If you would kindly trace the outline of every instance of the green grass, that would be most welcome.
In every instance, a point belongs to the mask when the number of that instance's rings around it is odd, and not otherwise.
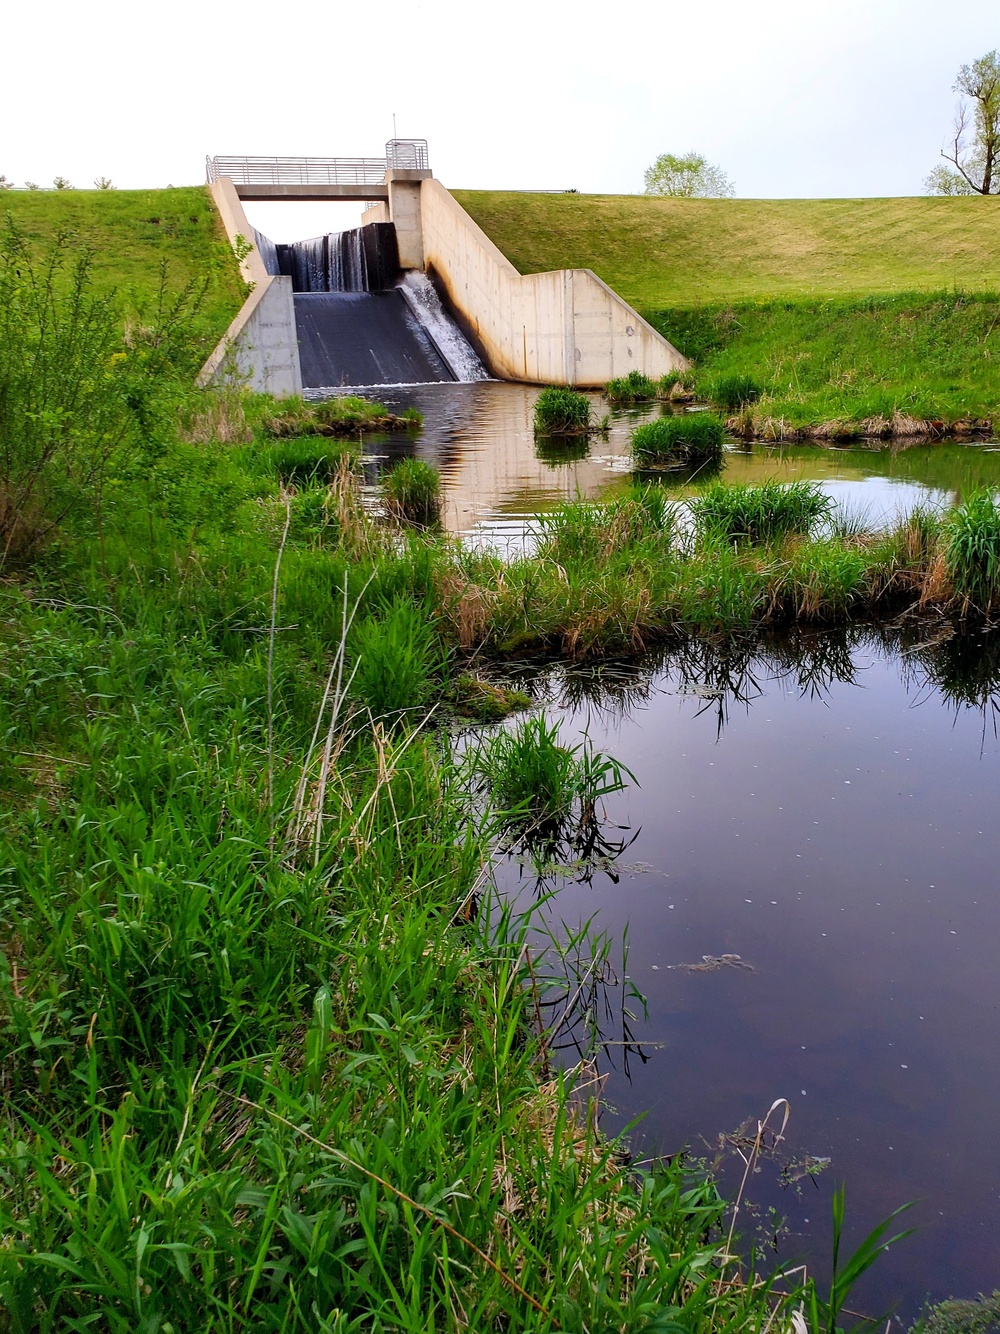
[[[604,396],[610,403],[626,404],[651,401],[657,397],[658,385],[647,376],[633,369],[625,376],[609,381],[604,390]]]
[[[634,458],[639,463],[679,462],[685,464],[718,461],[721,457],[725,430],[720,419],[712,414],[704,412],[692,412],[658,418],[640,425],[632,434],[631,441]]]
[[[436,469],[424,461],[416,458],[407,458],[396,464],[383,478],[381,484],[382,501],[387,513],[401,522],[427,527],[439,523],[441,508],[441,479]]]
[[[832,507],[832,500],[814,483],[802,481],[789,483],[767,482],[757,486],[744,486],[716,483],[706,488],[691,501],[691,509],[700,532],[710,538],[720,538],[731,543],[766,543],[794,534],[805,536]]]
[[[591,428],[589,399],[584,395],[566,387],[548,386],[542,390],[535,402],[533,411],[534,431],[540,435],[559,436],[585,435]]]
[[[167,292],[177,294],[189,283],[206,284],[204,301],[188,332],[193,361],[208,355],[241,305],[245,295],[235,261],[206,187],[184,187],[161,190],[85,190],[5,191],[0,194],[0,232],[9,215],[36,256],[43,254],[58,236],[66,233],[75,249],[88,248],[93,254],[93,290],[96,295],[116,290],[137,306],[147,305],[156,298],[161,270],[165,273]]]
[[[670,200],[642,197],[459,192],[458,198],[522,273],[567,267],[591,267],[695,363],[698,386],[708,398],[721,381],[742,376],[758,383],[764,393],[744,427],[747,435],[789,439],[803,426],[844,434],[896,434],[934,427],[1000,416],[1000,202],[979,198],[914,198],[851,200]]]
[[[775,299],[804,300],[954,289],[970,291],[1000,290],[1000,202],[993,198],[917,198],[806,200],[689,200],[652,197],[455,191],[456,198],[522,273],[574,267],[590,268],[640,311]]]

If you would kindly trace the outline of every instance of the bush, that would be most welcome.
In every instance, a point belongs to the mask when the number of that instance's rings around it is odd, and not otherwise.
[[[534,428],[537,433],[553,435],[567,435],[586,434],[590,429],[590,404],[585,395],[567,387],[549,386],[542,390],[534,405]]]
[[[711,385],[707,396],[714,405],[727,412],[736,412],[756,402],[764,392],[762,386],[749,375],[741,374],[721,376]]]
[[[61,237],[45,257],[35,263],[21,234],[12,228],[0,240],[0,567],[9,556],[31,553],[78,507],[88,508],[100,527],[105,484],[112,471],[141,449],[151,456],[175,388],[172,363],[193,305],[190,287],[171,303],[161,290],[156,306],[124,337],[123,312],[112,294],[94,294],[90,256],[85,252],[71,259],[70,239]]]
[[[437,687],[445,662],[445,655],[438,636],[426,612],[403,596],[390,602],[382,615],[370,617],[356,624],[350,641],[354,674],[351,692],[375,717],[397,718],[405,712],[416,713],[426,709]]]
[[[402,460],[382,481],[381,488],[383,503],[388,514],[399,521],[427,527],[439,522],[441,506],[441,487],[439,474],[432,466],[416,458]]]
[[[633,454],[639,462],[694,462],[704,460],[718,460],[722,455],[724,428],[720,419],[712,414],[700,412],[664,417],[643,424],[634,431],[632,437]]]
[[[625,376],[608,381],[603,394],[610,403],[635,403],[655,400],[657,394],[657,384],[643,373],[633,369]]]
[[[946,521],[947,543],[945,557],[948,573],[956,591],[964,600],[982,611],[988,611],[1000,594],[1000,513],[993,495],[988,491],[977,491],[970,494],[961,506],[952,511]]]
[[[690,503],[699,531],[706,535],[718,536],[729,542],[765,543],[790,534],[807,534],[819,518],[829,512],[833,502],[814,482],[801,481],[788,484],[766,482],[760,485],[727,485],[717,482]]]

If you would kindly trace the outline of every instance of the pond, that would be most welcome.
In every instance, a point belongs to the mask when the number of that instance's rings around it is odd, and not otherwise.
[[[387,437],[366,439],[367,475],[371,483],[398,458],[413,453],[438,468],[443,481],[445,527],[454,532],[516,548],[532,515],[578,496],[597,497],[625,484],[631,473],[629,436],[635,425],[662,411],[659,407],[612,413],[611,429],[577,448],[535,442],[531,413],[538,388],[489,380],[477,383],[379,387],[366,392],[396,410],[415,405],[424,415],[424,430],[414,439]],[[918,504],[945,505],[975,485],[1000,486],[1000,447],[996,443],[940,443],[853,447],[729,445],[721,474],[726,481],[752,482],[770,479],[815,479],[833,496],[840,510],[875,524],[888,522]],[[667,474],[664,482],[681,497],[690,487]],[[594,416],[604,417],[608,405],[597,393],[592,395]]]
[[[766,1164],[748,1192],[760,1218],[745,1214],[740,1224],[766,1246],[778,1229],[777,1259],[805,1259],[815,1274],[828,1269],[831,1189],[846,1182],[850,1245],[903,1202],[916,1202],[902,1223],[919,1231],[883,1256],[850,1303],[874,1314],[896,1302],[913,1319],[927,1298],[971,1297],[1000,1285],[1000,1180],[995,1135],[1000,1093],[1000,819],[1000,746],[996,732],[999,645],[955,638],[929,646],[904,642],[889,632],[861,630],[794,637],[725,653],[695,644],[647,664],[515,671],[561,726],[565,744],[586,736],[629,768],[637,781],[605,802],[604,838],[623,847],[617,858],[574,864],[540,882],[513,858],[497,865],[500,889],[523,905],[542,890],[555,892],[537,911],[563,939],[589,921],[612,940],[611,963],[628,940],[627,971],[608,969],[589,1019],[601,1029],[599,1068],[607,1075],[605,1129],[617,1130],[642,1115],[631,1141],[638,1158],[684,1149],[711,1160],[716,1140],[785,1097],[791,1105],[784,1184],[778,1164]],[[571,1065],[581,1054],[565,1027],[560,1058]],[[731,1198],[743,1168],[733,1157],[724,1182]],[[629,996],[629,983],[646,997],[646,1011]],[[814,1179],[808,1167],[830,1161]]]
[[[647,663],[523,670],[524,683],[562,720],[567,742],[585,734],[631,769],[638,781],[606,802],[605,853],[581,872],[574,848],[540,911],[563,938],[594,916],[593,930],[606,931],[614,959],[628,937],[627,979],[609,967],[589,1020],[600,1025],[608,1130],[644,1117],[632,1137],[638,1157],[684,1149],[713,1160],[716,1142],[784,1097],[792,1104],[783,1165],[771,1162],[753,1181],[742,1224],[783,1262],[801,1257],[820,1275],[828,1263],[831,1189],[846,1182],[851,1246],[894,1208],[911,1200],[916,1235],[884,1255],[854,1300],[873,1313],[895,1302],[910,1320],[925,1302],[1000,1287],[1000,1173],[994,1133],[1000,1096],[1000,849],[997,643],[955,637],[927,646],[882,630],[785,638],[727,654],[699,644]],[[468,538],[519,550],[532,517],[565,499],[606,495],[628,480],[630,429],[659,410],[614,414],[610,429],[568,458],[535,443],[532,430],[533,387],[490,382],[378,389],[390,408],[418,407],[426,417],[420,437],[366,440],[367,481],[410,452],[437,466],[443,479],[446,527]],[[816,479],[844,512],[881,525],[919,504],[949,506],[974,486],[1000,487],[1000,451],[995,444],[940,442],[899,446],[729,446],[721,474],[728,481]],[[497,868],[501,889],[524,904],[539,886],[512,860]],[[740,1183],[731,1166],[722,1170],[730,1195]],[[563,1060],[578,1057],[565,1029]],[[666,479],[680,498],[692,483]],[[646,1009],[629,997],[630,985],[646,997]]]

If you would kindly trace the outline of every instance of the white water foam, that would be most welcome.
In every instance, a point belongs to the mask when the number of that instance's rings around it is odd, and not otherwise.
[[[485,381],[491,378],[474,350],[443,306],[436,290],[427,275],[418,271],[407,271],[399,286],[408,305],[457,380],[461,382]]]

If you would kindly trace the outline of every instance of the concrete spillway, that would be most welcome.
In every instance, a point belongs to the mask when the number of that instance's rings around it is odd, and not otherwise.
[[[296,293],[294,302],[303,388],[389,384],[407,384],[452,381],[456,378],[412,312],[400,289],[383,292]]]
[[[258,234],[254,239],[270,271],[291,279],[302,386],[308,388],[422,383],[489,378],[486,371],[440,300],[429,279],[421,273],[401,273],[394,224],[372,223],[356,229],[277,246]]]

